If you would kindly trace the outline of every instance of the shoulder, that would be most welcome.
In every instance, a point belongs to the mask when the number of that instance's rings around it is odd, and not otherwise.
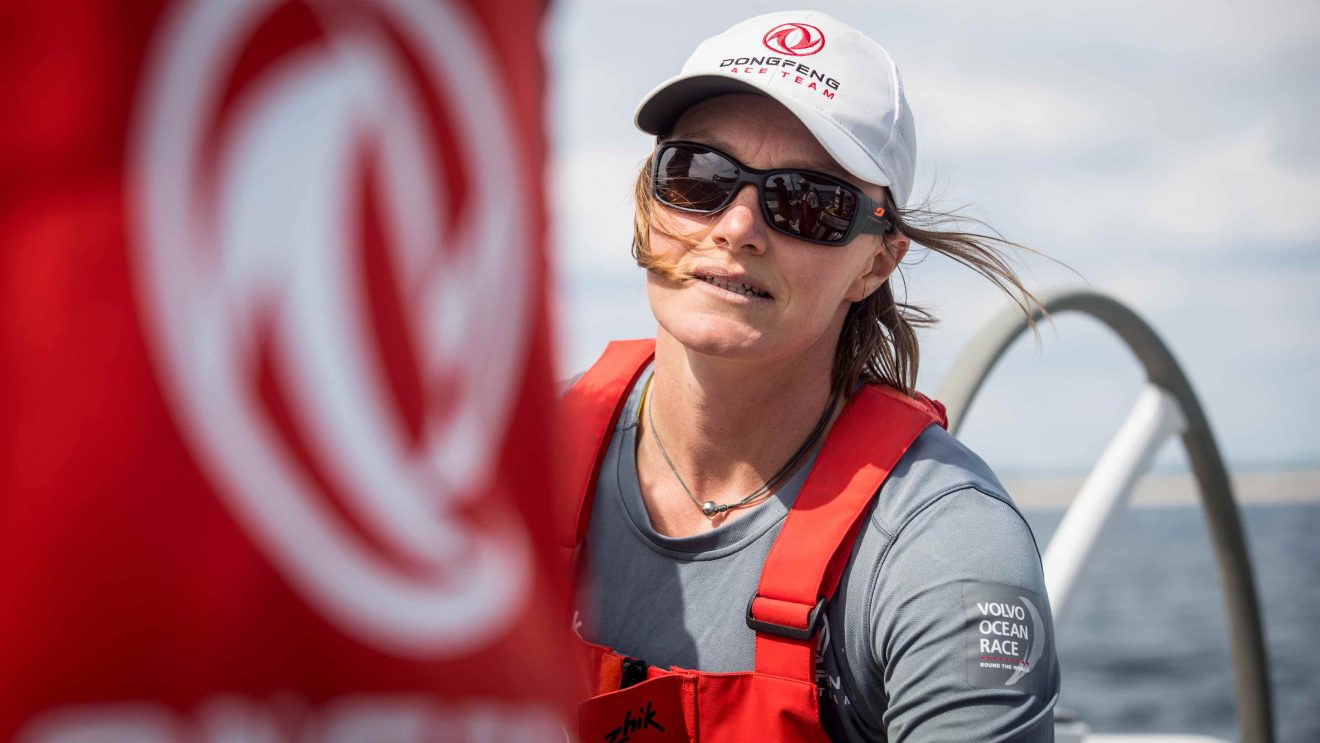
[[[1027,522],[986,463],[941,428],[932,425],[919,436],[886,481],[856,542],[836,598],[835,622],[853,704],[869,724],[893,734],[921,730],[939,738],[958,739],[971,729],[999,729],[1011,721],[1038,731],[1023,740],[1044,736],[1058,686],[1052,628],[1039,551]],[[1012,636],[982,635],[979,608],[1020,607],[1024,621],[1000,627]],[[1026,656],[1040,669],[1014,679],[1012,671],[984,659],[992,656]],[[982,640],[999,649],[983,650]]]
[[[580,380],[585,373],[585,370],[577,373],[566,379],[559,380],[555,384],[556,396],[561,399],[565,397],[576,383]]]
[[[940,426],[930,426],[917,438],[882,486],[853,557],[853,570],[864,573],[868,602],[874,604],[876,592],[919,592],[933,583],[978,582],[1017,585],[1036,591],[1043,590],[1040,552],[1028,523],[998,478],[983,460]]]
[[[951,497],[959,501],[975,501],[983,498],[1000,504],[981,503],[987,510],[1020,519],[1016,505],[989,466],[977,455],[940,426],[931,425],[922,432],[899,461],[882,487],[870,515],[872,527],[894,537],[926,510]]]
[[[892,632],[894,625],[876,621],[883,615],[915,597],[942,593],[951,600],[962,593],[960,586],[973,583],[1016,585],[1039,594],[1044,592],[1040,552],[1026,520],[988,464],[941,427],[932,424],[917,437],[881,487],[854,544],[839,588],[838,603],[855,628],[867,627],[869,636],[881,626]],[[856,648],[865,658],[877,649],[874,643],[883,639],[870,636]]]
[[[555,387],[559,400],[565,400],[580,388],[579,383],[586,380],[585,386],[593,389],[602,386],[610,387],[614,382],[634,380],[640,372],[651,365],[655,347],[655,339],[651,338],[610,341],[597,359],[586,369],[568,378],[557,381]]]

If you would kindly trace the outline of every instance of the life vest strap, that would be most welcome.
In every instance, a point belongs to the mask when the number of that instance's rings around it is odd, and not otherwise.
[[[585,539],[594,498],[595,487],[601,464],[630,389],[654,355],[655,339],[611,342],[597,362],[576,381],[562,402],[562,419],[566,425],[567,452],[563,492],[568,494],[567,507],[557,513],[556,539],[569,556],[568,562],[575,566]]]
[[[864,515],[879,488],[916,438],[932,423],[943,423],[941,412],[925,398],[910,398],[882,384],[863,387],[836,421],[817,458],[766,559],[758,588],[748,604],[748,626],[756,630],[756,672],[810,681],[815,679],[815,640],[824,604],[836,591]]]

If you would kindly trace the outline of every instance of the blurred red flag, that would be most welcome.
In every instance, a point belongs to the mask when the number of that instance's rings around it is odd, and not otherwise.
[[[548,574],[548,445],[553,416],[542,195],[540,3],[415,0],[108,2],[55,1],[9,5],[0,16],[0,437],[0,741],[555,740],[570,689],[564,682],[563,587]]]

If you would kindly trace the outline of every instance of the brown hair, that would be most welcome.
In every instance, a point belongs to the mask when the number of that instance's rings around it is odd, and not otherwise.
[[[836,348],[832,374],[832,392],[847,399],[861,380],[884,383],[913,396],[920,361],[916,329],[936,324],[935,316],[919,306],[896,300],[891,277],[877,291],[849,308]],[[937,211],[927,204],[899,210],[886,192],[885,205],[898,230],[908,237],[911,241],[963,264],[995,284],[1021,308],[1035,332],[1035,317],[1048,317],[1037,298],[1029,291],[1010,264],[1006,248],[1042,255],[1037,251],[1007,240],[982,221],[953,212]],[[675,265],[656,258],[650,251],[651,229],[690,246],[698,245],[703,233],[678,233],[657,216],[657,203],[650,187],[651,161],[649,157],[638,173],[634,188],[635,212],[632,254],[639,266],[677,280],[691,280]],[[964,230],[962,225],[973,225],[973,231]]]

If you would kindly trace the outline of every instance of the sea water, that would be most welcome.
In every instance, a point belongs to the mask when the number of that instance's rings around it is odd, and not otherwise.
[[[1231,740],[1236,738],[1233,680],[1224,608],[1208,532],[1199,506],[1139,507],[1120,514],[1098,549],[1089,571],[1081,577],[1067,620],[1057,628],[1063,683],[1060,706],[1073,711],[1096,732],[1202,733]],[[1277,740],[1281,743],[1320,743],[1320,503],[1246,505],[1242,511],[1264,616],[1269,669],[1273,686]],[[1026,513],[1043,551],[1063,511],[1030,511]]]

